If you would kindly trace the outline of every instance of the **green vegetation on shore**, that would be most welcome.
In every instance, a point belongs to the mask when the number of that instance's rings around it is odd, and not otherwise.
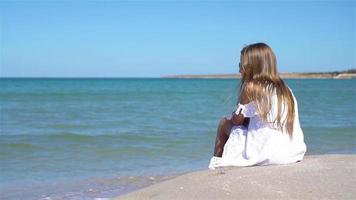
[[[281,78],[302,79],[356,79],[356,69],[350,69],[348,70],[341,71],[325,72],[317,72],[291,73],[280,73]],[[242,76],[238,73],[236,74],[216,74],[196,75],[171,75],[163,76],[163,78],[239,78]]]

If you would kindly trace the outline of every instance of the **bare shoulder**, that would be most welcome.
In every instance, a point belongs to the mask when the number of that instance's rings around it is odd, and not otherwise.
[[[255,90],[256,86],[253,82],[248,82],[246,83],[245,83],[243,88],[242,89],[240,99],[240,103],[243,104],[247,104],[252,101],[252,96]]]
[[[291,87],[287,85],[286,86],[286,87],[289,91],[292,97],[295,99],[295,97]]]

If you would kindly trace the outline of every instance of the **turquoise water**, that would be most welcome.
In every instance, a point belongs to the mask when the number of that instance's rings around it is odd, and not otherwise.
[[[120,79],[0,79],[0,120],[0,199],[37,199],[46,197],[72,199],[84,199],[98,197],[109,197],[124,193],[180,173],[195,170],[206,169],[213,150],[216,129],[220,118],[231,113],[237,97],[238,79],[200,79],[122,78]],[[352,154],[356,153],[356,80],[338,80],[330,79],[310,80],[286,80],[298,100],[300,120],[308,149],[307,154],[316,154],[339,153]]]

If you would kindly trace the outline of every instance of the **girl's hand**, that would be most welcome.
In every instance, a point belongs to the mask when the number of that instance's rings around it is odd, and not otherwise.
[[[237,125],[242,125],[244,121],[245,118],[244,117],[242,113],[241,114],[242,110],[243,109],[240,109],[237,116],[236,112],[232,113],[232,115],[231,120],[232,124]]]

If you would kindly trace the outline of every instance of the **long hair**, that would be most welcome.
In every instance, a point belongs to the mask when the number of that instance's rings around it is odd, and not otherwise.
[[[291,92],[288,87],[280,77],[277,70],[277,64],[276,57],[271,48],[267,44],[261,43],[255,43],[245,47],[241,50],[240,65],[241,78],[240,85],[240,98],[243,91],[249,100],[254,101],[260,116],[264,121],[271,123],[276,127],[283,132],[287,131],[287,132],[292,139],[294,118],[295,113],[294,106],[294,100]],[[278,113],[276,117],[272,122],[268,120],[268,114],[272,108],[272,96],[277,94],[278,104]],[[287,114],[282,122],[282,115],[283,113],[282,106],[283,101],[287,107]]]

